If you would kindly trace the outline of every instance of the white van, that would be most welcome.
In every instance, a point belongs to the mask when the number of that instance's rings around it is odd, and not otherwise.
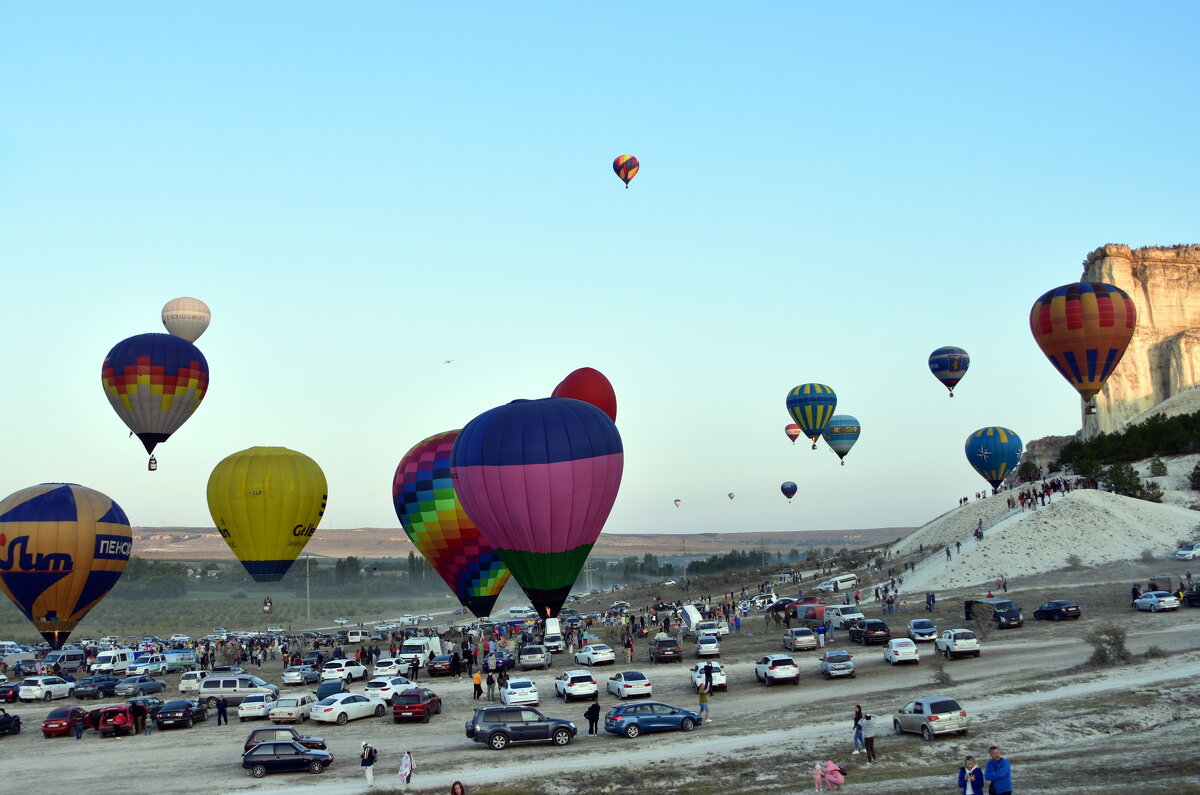
[[[516,620],[535,619],[539,617],[535,609],[529,606],[523,606],[519,607],[509,607],[508,616],[510,620]]]
[[[865,617],[857,605],[829,605],[825,607],[825,617],[835,629],[842,629],[847,628],[853,621],[865,620]]]
[[[549,618],[545,620],[545,625],[542,642],[545,647],[552,653],[560,653],[566,650],[560,620],[557,618]]]
[[[100,652],[90,670],[94,673],[126,674],[130,665],[135,662],[135,651],[128,649],[114,649]]]
[[[348,631],[347,642],[351,644],[363,643],[369,641],[371,632],[356,629]]]
[[[418,668],[425,667],[431,652],[436,656],[442,654],[441,643],[440,639],[436,637],[413,637],[405,639],[400,650],[396,657]]]
[[[820,584],[817,588],[819,592],[843,592],[852,591],[858,587],[860,582],[857,575],[850,573],[844,573],[836,576]]]

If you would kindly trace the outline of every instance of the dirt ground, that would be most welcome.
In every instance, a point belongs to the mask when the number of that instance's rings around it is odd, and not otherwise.
[[[712,699],[713,722],[694,732],[645,735],[638,739],[580,736],[566,749],[540,745],[495,752],[466,739],[463,726],[474,708],[469,680],[432,680],[446,708],[428,724],[394,724],[388,719],[362,719],[343,726],[307,723],[302,731],[325,737],[336,760],[320,777],[296,773],[255,780],[239,768],[240,747],[253,723],[217,727],[214,721],[131,739],[44,739],[38,730],[47,705],[6,705],[26,723],[22,734],[0,738],[6,764],[6,789],[68,790],[99,779],[149,783],[157,792],[358,792],[366,788],[356,752],[364,739],[381,749],[375,790],[393,790],[400,755],[411,750],[418,765],[412,792],[446,792],[454,779],[462,780],[470,793],[619,793],[647,791],[670,793],[786,793],[812,787],[808,770],[816,760],[834,759],[849,770],[846,792],[879,793],[954,791],[952,778],[965,752],[982,759],[989,745],[1001,745],[1013,763],[1015,785],[1020,792],[1199,792],[1200,769],[1193,751],[1200,720],[1200,608],[1154,615],[1129,610],[1127,587],[1157,565],[1130,562],[1087,571],[1042,575],[1014,584],[1009,594],[1026,610],[1024,628],[991,632],[982,642],[983,656],[943,664],[951,684],[935,686],[932,654],[916,666],[888,667],[879,648],[850,648],[859,667],[856,679],[827,682],[817,673],[816,652],[798,652],[802,683],[769,688],[754,682],[753,659],[782,649],[782,633],[754,617],[724,640],[722,658],[730,675],[730,689]],[[851,751],[851,714],[856,703],[884,719],[909,700],[930,693],[958,698],[973,720],[970,735],[924,742],[915,735],[885,735],[876,740],[882,763],[868,769]],[[691,663],[648,664],[642,641],[635,664],[595,669],[600,686],[615,670],[639,669],[651,676],[656,701],[695,707],[687,669]],[[1108,619],[1126,628],[1136,663],[1118,668],[1083,669],[1092,648],[1080,639],[1091,626]],[[583,702],[564,705],[553,697],[553,676],[571,663],[560,656],[551,671],[531,673],[543,694],[542,711],[583,725]],[[961,626],[961,593],[940,593],[937,612],[884,617],[898,635],[911,617],[930,617],[942,628]],[[1050,598],[1071,598],[1083,606],[1083,619],[1060,624],[1032,621],[1033,607]],[[654,587],[620,592],[619,597],[637,605],[647,602]],[[258,675],[277,682],[282,664],[269,662]],[[592,596],[588,609],[607,606],[618,594]],[[1144,661],[1140,655],[1153,646],[1165,656]],[[838,632],[830,645],[847,648],[845,636]],[[868,601],[863,610],[873,618],[880,610]],[[618,702],[601,694],[602,710]]]

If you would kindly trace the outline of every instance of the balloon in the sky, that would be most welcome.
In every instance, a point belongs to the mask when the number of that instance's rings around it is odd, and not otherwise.
[[[126,515],[112,499],[95,490],[78,485],[53,483],[24,488],[0,502],[0,587],[55,650],[61,647],[76,626],[106,595],[124,572],[132,550],[132,532]]]
[[[627,190],[629,186],[629,183],[636,175],[640,167],[640,164],[637,158],[631,155],[621,155],[613,160],[613,169],[617,176],[622,179]]]
[[[797,386],[789,392],[786,403],[788,411],[801,430],[812,442],[812,449],[816,449],[816,441],[820,438],[836,408],[837,398],[831,387],[817,383],[808,383]]]
[[[969,356],[965,350],[952,346],[944,346],[933,351],[928,358],[928,366],[933,375],[949,390],[949,397],[953,397],[955,387],[967,372],[970,362]]]
[[[510,573],[495,551],[481,536],[459,501],[451,474],[451,453],[458,430],[433,435],[411,448],[400,461],[394,476],[392,490],[394,509],[413,545],[445,581],[462,605],[480,619],[489,615],[502,589],[509,579]]]
[[[859,421],[854,416],[838,414],[831,418],[823,434],[825,440],[831,449],[837,454],[843,466],[844,459],[860,436],[861,428]]]
[[[732,500],[735,498],[735,494],[731,492],[727,495],[730,500]]]
[[[194,343],[206,331],[211,319],[210,308],[201,300],[190,297],[181,297],[170,300],[162,309],[162,323],[170,334]]]
[[[542,618],[557,616],[611,510],[619,488],[623,467],[623,449],[620,435],[611,419],[597,407],[576,399],[551,397],[538,400],[520,400],[486,411],[467,424],[456,439],[452,454],[452,473],[458,498],[486,541],[495,548]]]
[[[794,445],[796,439],[803,435],[803,432],[799,425],[793,423],[785,425],[785,433]]]
[[[676,498],[673,502],[675,507],[678,508],[681,506],[681,500]]]
[[[617,403],[615,393],[609,379],[599,371],[589,367],[583,367],[574,371],[555,387],[551,397],[573,398],[595,405],[603,411],[615,422],[617,411]]]
[[[109,401],[120,418],[140,438],[148,454],[152,452],[157,444],[165,441],[187,420],[200,404],[207,392],[209,379],[208,365],[202,353],[189,341],[167,334],[142,334],[123,340],[108,353],[102,368],[102,383]]]
[[[1129,295],[1114,285],[1098,282],[1081,282],[1064,285],[1044,294],[1033,305],[1030,315],[1030,327],[1036,342],[1061,375],[1078,391],[1092,413],[1091,401],[1120,361],[1132,337],[1136,324],[1136,309]]]
[[[262,583],[277,582],[283,577],[314,534],[325,510],[328,490],[325,476],[315,461],[304,454],[281,447],[252,447],[226,457],[215,466],[208,480],[207,497],[210,514],[223,538],[254,580]]]
[[[1022,442],[1018,435],[1009,429],[997,426],[989,426],[976,431],[967,438],[965,446],[966,457],[975,470],[996,489],[1003,481],[1019,464],[1022,453]]]
[[[786,481],[781,484],[781,492],[788,500],[790,502],[792,498],[797,494],[798,488],[796,483],[791,481]]]

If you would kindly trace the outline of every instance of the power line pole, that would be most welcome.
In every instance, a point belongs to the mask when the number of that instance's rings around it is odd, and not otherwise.
[[[310,581],[310,565],[311,557],[310,555],[306,555],[306,620],[311,623]]]

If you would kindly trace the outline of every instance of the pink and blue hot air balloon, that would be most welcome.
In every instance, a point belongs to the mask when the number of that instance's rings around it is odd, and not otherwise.
[[[623,468],[623,445],[615,424],[601,409],[579,400],[553,397],[536,400],[520,400],[491,409],[469,422],[457,436],[451,458],[455,489],[461,504],[486,541],[495,549],[542,617],[556,617],[603,527],[617,495]]]

